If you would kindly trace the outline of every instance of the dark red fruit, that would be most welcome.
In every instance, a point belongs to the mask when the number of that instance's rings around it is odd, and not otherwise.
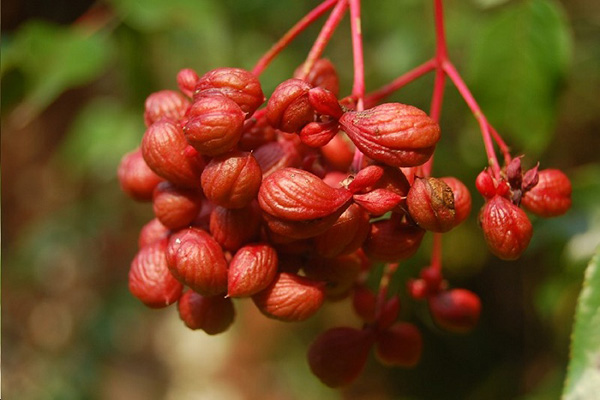
[[[456,333],[466,333],[470,331],[477,325],[481,309],[481,304],[478,296],[473,292],[463,289],[451,289],[453,290],[443,291],[433,296],[428,299],[429,308],[432,316],[437,325],[446,330]]]
[[[226,331],[232,324],[235,316],[235,312],[232,300],[221,295],[211,296],[204,296],[189,289],[179,298],[178,307],[180,317],[187,327],[193,330],[201,329],[210,335],[215,335]]]

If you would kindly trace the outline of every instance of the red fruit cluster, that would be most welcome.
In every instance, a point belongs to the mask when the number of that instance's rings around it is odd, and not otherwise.
[[[520,207],[521,205],[527,210],[540,217],[552,217],[559,216],[567,212],[571,205],[571,183],[567,176],[559,170],[555,169],[538,170],[537,166],[525,172],[522,171],[520,158],[515,158],[504,169],[501,177],[495,179],[487,169],[481,172],[476,180],[476,187],[486,200],[479,214],[479,222],[483,231],[485,239],[491,252],[500,258],[506,260],[518,259],[528,246],[533,233],[533,228],[528,216]]]
[[[336,327],[319,336],[309,350],[309,363],[314,373],[328,386],[347,385],[359,375],[373,346],[378,359],[385,365],[414,366],[420,358],[422,343],[420,332],[410,323],[398,322],[399,298],[384,299],[358,283],[374,262],[397,262],[415,255],[426,232],[446,233],[468,218],[472,199],[466,186],[456,178],[421,176],[428,169],[420,168],[431,156],[441,135],[438,123],[416,107],[398,103],[381,104],[366,110],[355,110],[337,100],[339,85],[336,70],[328,60],[318,60],[305,78],[301,71],[276,87],[266,104],[259,80],[250,72],[237,68],[218,68],[201,76],[186,68],[177,75],[179,91],[165,90],[149,95],[145,105],[144,119],[147,128],[139,148],[124,156],[117,172],[122,190],[137,201],[152,201],[155,218],[141,229],[138,252],[131,265],[128,284],[133,295],[151,308],[165,307],[178,301],[181,320],[191,329],[200,329],[211,335],[226,331],[235,319],[234,298],[249,298],[265,316],[283,321],[303,321],[314,315],[325,302],[352,297],[356,313],[365,321],[362,329]],[[520,165],[510,164],[500,180],[485,172],[477,178],[477,189],[488,199],[480,214],[480,222],[493,253],[505,259],[517,258],[526,247],[531,236],[531,225],[519,204],[542,216],[560,215],[570,206],[570,183],[558,170],[520,172]],[[447,290],[439,269],[427,268],[409,286],[409,293],[416,299],[427,299],[435,324],[452,332],[467,332],[476,325],[481,306],[477,295],[462,289]]]

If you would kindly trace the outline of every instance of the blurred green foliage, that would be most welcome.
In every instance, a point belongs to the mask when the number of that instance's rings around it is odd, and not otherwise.
[[[176,88],[175,75],[180,68],[191,67],[200,73],[219,66],[251,67],[285,31],[313,7],[318,1],[101,0],[77,22],[66,26],[45,20],[24,19],[15,31],[3,32],[1,69],[2,85],[2,209],[4,388],[6,398],[55,399],[264,398],[265,386],[280,399],[509,399],[559,399],[567,366],[572,319],[584,271],[600,238],[600,164],[598,157],[600,62],[599,6],[596,1],[512,0],[445,1],[450,55],[493,125],[507,138],[515,154],[526,154],[525,164],[562,167],[573,181],[573,210],[559,219],[534,221],[535,232],[531,247],[520,261],[508,263],[493,258],[486,249],[475,218],[483,200],[475,196],[472,218],[444,239],[444,265],[452,285],[470,288],[480,294],[485,309],[480,326],[471,335],[455,337],[435,328],[424,305],[403,297],[403,317],[420,325],[426,345],[422,362],[415,370],[384,369],[371,359],[364,376],[352,387],[340,392],[325,388],[310,374],[303,355],[308,344],[324,327],[349,323],[348,304],[333,304],[311,322],[289,327],[251,319],[252,310],[240,301],[237,327],[222,337],[208,339],[178,324],[175,309],[155,312],[146,309],[127,292],[127,267],[136,250],[137,231],[152,216],[150,207],[133,203],[119,191],[115,173],[121,156],[138,144],[144,132],[143,101],[153,90]],[[433,55],[434,37],[431,2],[419,0],[362,1],[368,91],[377,88]],[[441,122],[444,133],[436,154],[435,175],[457,175],[474,191],[474,178],[486,163],[478,127],[458,93],[448,83]],[[320,27],[317,22],[285,50],[260,79],[267,95],[303,61]],[[337,65],[345,94],[352,88],[352,57],[347,18],[340,26],[324,54]],[[434,79],[427,75],[389,98],[428,109]],[[404,282],[428,261],[428,236],[421,252],[399,270],[392,287],[404,297]],[[203,357],[223,345],[235,356]],[[263,351],[253,355],[248,343]],[[190,343],[206,346],[189,349]]]

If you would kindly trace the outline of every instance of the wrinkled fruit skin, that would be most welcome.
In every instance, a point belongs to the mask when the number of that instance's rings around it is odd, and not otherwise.
[[[201,196],[199,192],[195,190],[176,187],[170,183],[165,181],[160,183],[155,189],[153,199],[153,210],[155,215],[163,225],[170,229],[176,230],[190,225],[197,215],[200,210],[201,204]]]
[[[428,299],[429,307],[432,316],[437,325],[442,328],[451,332],[458,333],[466,333],[470,331],[477,325],[481,309],[481,304],[478,296],[472,292],[464,289],[453,289],[448,291],[442,291]]]
[[[267,103],[267,118],[269,122],[274,128],[279,129],[284,132],[292,133],[299,132],[307,124],[313,120],[314,116],[314,111],[309,102],[308,91],[313,87],[303,80],[297,79],[288,79],[277,86]]]
[[[293,274],[287,273],[278,273],[277,275],[268,287],[262,291],[251,297],[259,310],[267,317],[289,322],[302,321],[307,319],[316,313],[320,308],[324,302],[325,296],[323,285],[319,282]]]
[[[128,195],[135,200],[144,202],[152,200],[154,189],[163,179],[150,169],[144,160],[140,150],[137,149],[123,156],[118,168],[118,177],[121,189]]]
[[[442,177],[441,180],[449,186],[452,191],[454,199],[454,209],[455,211],[454,226],[458,225],[468,218],[472,207],[472,199],[468,188],[459,179],[452,177]]]
[[[278,263],[278,259],[276,250],[267,244],[257,244],[245,246],[238,250],[230,263],[228,273],[228,296],[233,297],[249,297],[259,292],[267,287],[273,280],[277,272]]]
[[[339,120],[341,126],[358,148],[366,155],[374,160],[396,167],[406,167],[422,165],[430,158],[440,137],[439,125],[424,112],[418,108],[398,103],[386,103],[364,111],[354,111],[346,112]]]
[[[535,186],[522,197],[522,205],[528,210],[541,217],[554,217],[562,215],[568,211],[571,206],[571,196],[572,188],[570,180],[562,171],[555,169],[546,169],[538,172],[539,178],[537,185]]]
[[[308,360],[311,371],[326,385],[333,388],[345,386],[353,382],[360,374],[364,368],[369,353],[373,343],[373,339],[370,333],[366,330],[360,330],[348,327],[338,327],[326,331],[317,337],[310,347],[308,353]]]
[[[224,250],[232,251],[236,251],[242,246],[258,238],[261,226],[261,213],[256,201],[246,207],[241,209],[228,209],[218,206],[214,208],[210,215],[209,229],[211,234],[216,241],[221,245]]]
[[[483,206],[479,215],[479,222],[484,234],[485,239],[491,252],[503,260],[513,260],[518,259],[527,247],[531,239],[533,233],[533,229],[530,221],[525,212],[505,198],[500,196],[496,195]]]
[[[411,188],[408,193],[407,200],[408,211],[412,218],[418,225],[424,229],[436,232],[447,232],[455,226],[455,211],[454,196],[451,188],[444,181],[434,178],[416,178]]]
[[[129,274],[129,289],[132,294],[150,308],[163,308],[177,301],[181,295],[183,288],[182,284],[171,275],[168,268],[165,254],[167,245],[167,240],[163,239],[145,246],[140,249],[132,262]]]
[[[155,122],[164,117],[173,120],[178,121],[182,120],[191,102],[182,94],[171,90],[163,90],[152,94],[145,100],[145,107],[144,120],[147,127],[151,126]]]
[[[221,248],[215,240],[205,231],[195,228],[188,228],[179,231],[170,237],[167,249],[167,263],[171,272],[179,281],[202,295],[210,296],[225,293],[227,289],[227,263]]]
[[[336,96],[339,94],[339,80],[337,72],[334,65],[327,59],[319,59],[314,64],[311,70],[306,76],[304,80],[314,87],[321,87],[331,92]],[[299,66],[294,73],[294,78],[298,78],[302,75],[304,66],[304,65]]]
[[[204,170],[201,177],[202,187],[205,195],[211,202],[224,208],[237,209],[247,207],[257,195],[259,189],[262,181],[262,173],[258,163],[251,153],[234,151],[212,159]]]
[[[230,327],[234,320],[235,312],[232,300],[221,295],[213,296],[204,296],[189,289],[179,298],[178,307],[180,317],[187,327],[193,330],[201,329],[210,335],[215,335],[224,332]]]
[[[333,226],[322,234],[314,238],[316,253],[323,257],[332,258],[341,255],[351,253],[359,249],[368,236],[370,229],[369,214],[356,204],[353,204],[346,209],[333,225]]]

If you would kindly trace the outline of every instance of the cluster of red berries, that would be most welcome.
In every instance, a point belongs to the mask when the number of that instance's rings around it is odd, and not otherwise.
[[[447,232],[469,217],[472,199],[465,185],[454,177],[419,177],[420,168],[432,155],[440,136],[439,124],[420,109],[399,103],[385,103],[360,112],[350,100],[338,101],[339,81],[334,67],[327,59],[318,60],[304,79],[293,78],[280,83],[261,110],[265,98],[258,78],[244,69],[220,68],[199,76],[189,68],[179,72],[177,80],[180,91],[164,90],[147,97],[144,117],[147,127],[140,148],[123,157],[118,173],[122,189],[137,201],[152,201],[155,218],[141,229],[138,250],[129,273],[129,290],[148,307],[159,308],[178,302],[180,317],[189,328],[216,334],[227,330],[234,320],[234,298],[249,297],[264,315],[283,321],[302,321],[314,315],[326,301],[351,297],[357,314],[365,321],[362,328],[334,328],[319,336],[308,351],[311,369],[326,385],[339,386],[353,381],[360,373],[372,346],[384,365],[414,366],[420,358],[422,343],[420,332],[412,323],[396,322],[399,310],[398,297],[382,298],[365,287],[364,277],[376,262],[394,263],[415,255],[426,231]],[[563,214],[570,205],[570,183],[559,170],[521,172],[519,158],[514,159],[500,179],[485,171],[477,179],[477,187],[487,200],[479,218],[491,252],[505,259],[516,259],[528,245],[532,226],[519,204],[541,216]],[[409,294],[416,299],[427,299],[433,320],[441,327],[456,332],[466,332],[476,325],[481,307],[477,295],[464,289],[449,289],[438,268],[424,268],[419,278],[409,282]]]

